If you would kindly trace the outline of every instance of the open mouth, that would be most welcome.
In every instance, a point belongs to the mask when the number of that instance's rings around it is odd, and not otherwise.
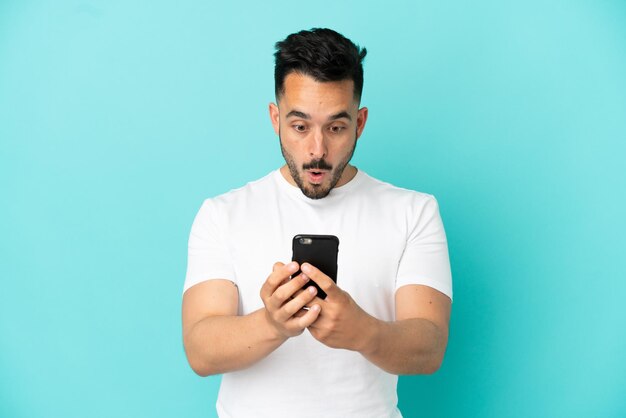
[[[318,184],[322,182],[324,178],[327,173],[326,171],[318,170],[309,170],[306,172],[309,181],[314,184]]]

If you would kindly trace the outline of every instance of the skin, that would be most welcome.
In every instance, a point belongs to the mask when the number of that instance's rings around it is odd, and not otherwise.
[[[361,136],[369,113],[367,107],[359,108],[358,100],[354,96],[354,85],[352,80],[319,83],[309,76],[291,72],[285,79],[284,86],[285,92],[280,98],[278,105],[273,103],[269,105],[270,118],[275,132],[280,138],[282,152],[287,164],[281,168],[281,173],[290,184],[300,187],[305,195],[314,198],[324,197],[334,187],[339,187],[346,184],[356,175],[357,169],[348,163],[355,148],[357,139]],[[303,166],[322,160],[333,169],[329,170],[304,169]],[[312,178],[309,173],[318,171],[322,174],[318,178]]]
[[[382,321],[370,315],[357,305],[351,296],[315,267],[305,263],[301,267],[303,273],[291,281],[287,279],[300,268],[296,262],[285,264],[276,262],[259,292],[264,307],[247,315],[238,315],[238,289],[231,281],[217,278],[197,284],[184,293],[182,310],[184,347],[192,370],[202,376],[224,373],[249,367],[272,352],[289,338],[308,332],[321,343],[330,347],[357,351],[374,364],[386,371],[395,374],[431,374],[440,367],[447,345],[451,303],[447,296],[427,286],[407,285],[397,290],[395,297],[396,320],[391,322]],[[352,80],[319,83],[306,75],[291,73],[285,78],[285,91],[276,104],[269,104],[270,118],[275,131],[280,138],[282,151],[287,163],[280,171],[288,182],[316,198],[324,197],[333,187],[345,185],[356,175],[357,169],[348,163],[367,120],[368,108],[360,108],[354,96]],[[301,287],[311,278],[328,294],[325,300],[316,297],[314,286],[300,292]],[[321,160],[333,169],[303,168]]]

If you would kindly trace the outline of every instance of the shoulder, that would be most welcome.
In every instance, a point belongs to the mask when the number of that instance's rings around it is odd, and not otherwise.
[[[423,208],[429,206],[437,206],[436,198],[431,194],[410,189],[396,186],[392,184],[375,178],[361,171],[362,178],[363,177],[361,190],[373,198],[397,205],[408,207],[418,207]]]
[[[274,179],[275,175],[275,171],[273,171],[261,178],[249,182],[243,186],[218,195],[205,200],[203,205],[214,206],[216,207],[227,206],[237,202],[258,196],[261,196],[271,192],[275,187],[275,183]]]
[[[266,199],[272,194],[275,189],[275,182],[273,178],[276,172],[272,172],[259,179],[252,181],[241,187],[233,189],[227,192],[205,199],[202,204],[197,215],[202,218],[210,218],[217,222],[223,221],[233,209],[245,207],[255,204],[254,202],[260,199]]]

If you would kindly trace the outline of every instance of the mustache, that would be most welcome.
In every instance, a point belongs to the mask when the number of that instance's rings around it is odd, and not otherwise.
[[[303,165],[303,169],[306,170],[312,169],[327,170],[332,170],[332,166],[329,164],[322,158],[323,159],[314,160],[308,163],[304,164]]]

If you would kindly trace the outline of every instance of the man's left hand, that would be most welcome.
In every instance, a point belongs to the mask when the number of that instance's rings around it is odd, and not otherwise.
[[[306,275],[317,284],[326,292],[327,296],[324,300],[316,297],[310,305],[317,304],[322,308],[318,317],[308,328],[312,336],[329,347],[361,351],[367,347],[376,319],[368,314],[355,302],[351,296],[336,285],[330,278],[315,267],[307,263],[303,263],[301,267],[302,273]]]

